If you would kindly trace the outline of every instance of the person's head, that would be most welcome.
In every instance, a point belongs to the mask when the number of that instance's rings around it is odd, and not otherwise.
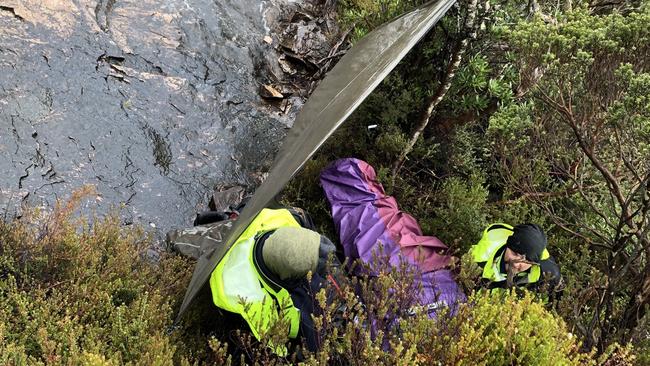
[[[507,247],[504,253],[504,258],[506,265],[508,269],[512,268],[512,269],[515,274],[524,271],[528,270],[533,264],[527,260],[525,254],[520,254],[515,252]]]
[[[274,231],[266,240],[262,250],[262,259],[268,268],[282,280],[303,278],[309,271],[314,272],[318,269],[319,261],[319,253],[321,246],[332,243],[327,238],[311,230],[300,227],[281,227]]]
[[[547,245],[547,240],[545,235],[541,228],[535,224],[522,224],[514,227],[514,232],[508,239],[506,243],[506,249],[504,255],[504,259],[509,266],[517,273],[529,269],[533,263],[539,263],[543,252]]]

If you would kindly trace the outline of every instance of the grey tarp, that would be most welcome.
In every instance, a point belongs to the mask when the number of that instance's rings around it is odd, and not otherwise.
[[[302,166],[338,127],[374,89],[410,50],[447,11],[456,0],[437,0],[432,1],[377,28],[354,45],[329,73],[312,94],[295,121],[283,145],[267,178],[259,187],[231,228],[223,245],[202,255],[197,263],[178,315],[179,319],[187,309],[228,249],[256,216],[280,191]]]

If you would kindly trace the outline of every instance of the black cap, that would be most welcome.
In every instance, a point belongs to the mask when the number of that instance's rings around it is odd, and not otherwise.
[[[514,227],[514,232],[508,239],[506,243],[506,247],[519,254],[525,255],[527,260],[538,263],[540,262],[542,254],[547,245],[547,239],[542,229],[537,224],[522,224]]]

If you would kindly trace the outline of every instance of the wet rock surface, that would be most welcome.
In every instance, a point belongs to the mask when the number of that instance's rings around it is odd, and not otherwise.
[[[308,14],[310,7],[294,1],[135,0],[0,0],[0,155],[0,190],[0,208],[9,216],[20,213],[21,205],[49,206],[83,184],[94,184],[97,188],[96,202],[88,205],[102,213],[119,206],[126,223],[145,223],[162,230],[190,225],[196,212],[204,208],[214,186],[225,183],[254,187],[264,176],[274,157],[280,143],[313,84],[306,76],[323,74],[336,41],[323,35],[337,32],[330,19],[318,19],[312,15],[294,17],[299,12]]]

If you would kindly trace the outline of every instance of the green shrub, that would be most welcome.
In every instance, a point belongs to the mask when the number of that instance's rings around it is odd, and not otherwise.
[[[174,316],[173,308],[183,290],[189,274],[187,263],[180,258],[165,256],[156,264],[146,262],[145,252],[152,243],[141,229],[122,227],[117,216],[112,216],[88,225],[86,219],[73,217],[75,206],[90,190],[86,189],[74,194],[70,202],[60,205],[51,213],[33,211],[10,223],[0,223],[1,262],[0,291],[0,364],[16,365],[55,364],[82,364],[95,365],[142,364],[153,365],[172,364],[177,354],[176,336],[168,336],[166,330]]]
[[[422,0],[346,0],[342,0],[340,11],[340,20],[342,24],[353,28],[353,40],[357,40],[361,38],[370,31],[380,25],[426,2]]]
[[[581,365],[590,363],[590,354],[579,353],[579,343],[574,335],[568,332],[562,319],[546,310],[543,304],[537,302],[531,294],[527,294],[521,298],[512,293],[479,292],[470,297],[467,304],[461,307],[455,317],[449,320],[445,326],[452,331],[448,333],[436,334],[431,342],[434,350],[425,364],[431,364],[437,360],[442,360],[442,364],[471,365],[503,365],[507,364],[526,365]]]
[[[486,203],[488,192],[484,185],[484,181],[478,174],[471,176],[467,181],[456,177],[449,178],[443,181],[442,186],[435,199],[436,203],[432,208],[432,213],[424,217],[422,221],[423,229],[437,236],[449,245],[453,245],[453,249],[461,253],[467,252],[471,246],[479,241],[484,230],[488,223]]]

